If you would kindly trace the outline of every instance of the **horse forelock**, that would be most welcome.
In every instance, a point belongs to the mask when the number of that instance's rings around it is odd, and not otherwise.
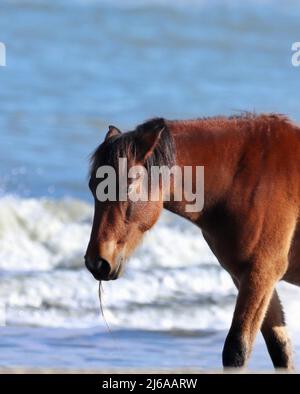
[[[91,156],[90,165],[90,175],[95,173],[100,166],[107,165],[114,167],[117,171],[119,163],[119,158],[126,158],[130,161],[135,161],[138,153],[138,140],[142,137],[142,133],[150,131],[154,131],[158,129],[162,129],[161,135],[157,144],[151,155],[145,161],[144,165],[149,172],[151,166],[165,166],[172,167],[176,162],[176,157],[175,146],[173,138],[167,125],[163,118],[154,118],[136,127],[136,129],[113,137],[99,145]]]

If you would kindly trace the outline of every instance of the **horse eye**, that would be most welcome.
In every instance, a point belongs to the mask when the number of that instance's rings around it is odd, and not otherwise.
[[[126,214],[126,222],[128,222],[132,214],[133,210],[133,205],[129,203],[128,207],[127,205]]]

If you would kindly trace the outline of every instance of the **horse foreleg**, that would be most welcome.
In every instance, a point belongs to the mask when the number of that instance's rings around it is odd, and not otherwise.
[[[260,270],[253,270],[246,275],[243,275],[243,279],[239,281],[239,291],[231,327],[225,342],[223,353],[223,364],[225,368],[244,367],[250,355],[256,335],[261,326],[266,313],[278,278],[274,277],[268,272],[260,272]]]
[[[293,369],[293,359],[291,342],[287,333],[283,309],[278,295],[275,289],[272,297],[267,313],[262,326],[262,333],[264,337],[267,347],[275,368],[283,368],[291,370]]]

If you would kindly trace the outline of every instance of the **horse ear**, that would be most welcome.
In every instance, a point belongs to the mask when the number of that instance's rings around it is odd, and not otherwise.
[[[121,134],[121,131],[116,127],[111,125],[110,124],[109,129],[106,135],[105,140],[106,141],[112,137],[117,135]]]
[[[138,131],[137,140],[137,156],[140,161],[145,162],[152,154],[154,150],[157,146],[159,142],[162,133],[165,128],[165,126],[163,126],[159,128],[149,129],[145,129],[139,132]]]

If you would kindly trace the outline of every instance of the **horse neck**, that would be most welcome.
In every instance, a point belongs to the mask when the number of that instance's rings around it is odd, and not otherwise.
[[[222,198],[230,186],[242,155],[242,150],[245,140],[245,133],[241,132],[240,126],[224,119],[224,123],[205,120],[168,122],[168,127],[173,137],[176,149],[176,165],[180,167],[189,166],[204,166],[204,210]],[[167,201],[163,204],[165,208],[182,216],[196,223],[201,214],[191,214],[186,212],[185,208],[186,202],[181,202]]]

